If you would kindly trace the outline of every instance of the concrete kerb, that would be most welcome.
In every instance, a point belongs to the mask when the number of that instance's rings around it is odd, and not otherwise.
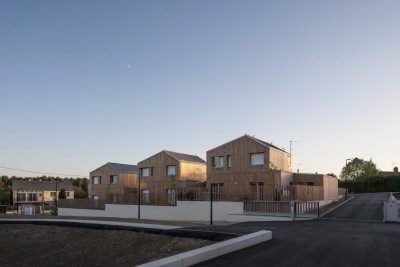
[[[339,205],[333,208],[321,215],[320,214],[320,218],[321,218],[334,210],[345,204],[351,200],[354,199],[354,196],[351,197]]]
[[[140,228],[166,230],[170,230],[182,228],[183,227],[166,225],[150,224],[135,223],[123,222],[105,221],[87,220],[80,220],[58,219],[0,219],[0,221],[9,221],[30,222],[59,222],[64,223],[62,222],[73,223],[81,224],[98,225],[105,225],[118,226],[133,227]]]
[[[254,233],[235,238],[211,245],[190,251],[186,252],[162,259],[151,262],[137,266],[140,267],[153,267],[157,266],[170,267],[184,267],[189,266],[220,256],[263,242],[267,241],[272,239],[272,232],[270,231],[263,230]]]

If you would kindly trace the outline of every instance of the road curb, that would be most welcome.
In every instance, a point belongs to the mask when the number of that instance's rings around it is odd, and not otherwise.
[[[189,266],[220,256],[254,245],[260,243],[267,241],[272,239],[272,232],[270,231],[263,230],[254,233],[235,238],[211,245],[165,258],[144,264],[137,267],[153,267],[157,266],[170,267],[180,267]]]
[[[352,197],[343,202],[339,205],[326,212],[319,217],[321,218],[334,210],[345,204],[351,200],[355,198],[354,197],[353,195]]]

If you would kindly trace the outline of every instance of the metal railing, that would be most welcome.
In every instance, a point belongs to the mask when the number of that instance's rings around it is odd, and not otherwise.
[[[294,201],[244,201],[244,213],[247,214],[270,215],[289,216],[293,218],[300,217],[314,217],[319,218],[319,202],[313,201],[304,202]]]

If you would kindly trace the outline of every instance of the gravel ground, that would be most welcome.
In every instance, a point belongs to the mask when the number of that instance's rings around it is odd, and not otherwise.
[[[94,229],[45,225],[19,224],[0,224],[0,266],[7,266],[128,266],[132,266],[173,255],[208,245],[213,243],[212,241],[200,239],[176,237],[165,235],[150,234],[142,232],[123,230],[98,230]],[[4,216],[0,216],[0,218],[7,218]],[[53,216],[50,218],[58,218]]]

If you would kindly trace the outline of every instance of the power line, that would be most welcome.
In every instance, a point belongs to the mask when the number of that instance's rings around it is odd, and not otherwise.
[[[62,174],[58,174],[52,173],[42,172],[27,170],[18,169],[6,167],[0,166],[0,168],[5,169],[19,171],[33,173],[41,174],[54,175],[62,176],[75,177],[75,176],[78,177],[87,177],[84,175],[76,175]]]

